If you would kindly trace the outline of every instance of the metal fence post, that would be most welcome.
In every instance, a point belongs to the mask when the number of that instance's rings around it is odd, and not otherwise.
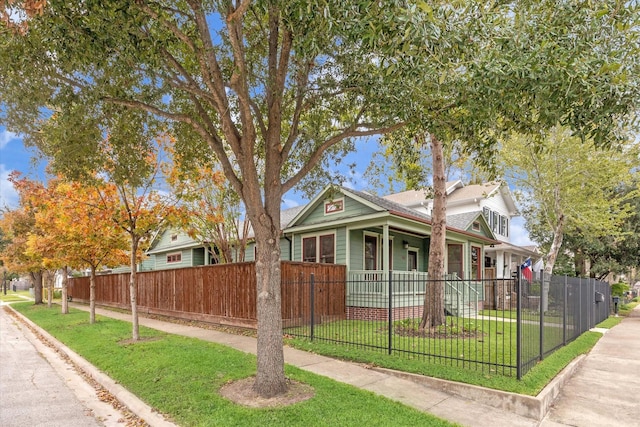
[[[544,272],[544,270],[540,270],[541,288],[541,292],[539,312],[539,359],[543,361],[544,355],[544,319],[545,305],[548,298],[548,294],[545,295],[546,292],[550,292],[550,285],[549,290],[545,290],[546,286],[545,285],[546,278]]]
[[[521,314],[522,308],[522,299],[523,295],[521,283],[521,266],[519,265],[517,269],[516,285],[517,289],[516,321],[516,359],[517,357],[516,366],[516,372],[518,380],[522,379],[522,318]]]
[[[311,273],[310,278],[310,315],[311,319],[310,332],[310,336],[312,342],[314,338],[315,315],[315,303],[314,299],[315,295],[315,278],[314,273]]]
[[[592,289],[591,296],[592,300],[591,319],[591,324],[589,329],[595,327],[597,322],[596,323],[597,314],[596,309],[595,298],[596,282],[595,278],[591,278]]]
[[[392,275],[393,277],[392,271],[389,271],[388,276],[388,354],[391,355],[392,353],[393,322],[393,312],[392,314],[393,306],[393,288]]]
[[[582,310],[582,284],[583,286],[582,278],[579,278],[579,284],[578,288],[579,290],[578,295],[579,293],[578,304],[578,314],[579,312],[578,319],[578,328],[577,335],[575,332],[574,335],[576,336],[584,332],[583,327],[582,319],[583,315]]]
[[[567,307],[568,301],[568,277],[569,276],[565,275],[563,295],[564,295],[563,308],[563,345],[567,344],[566,334],[567,336],[567,330],[568,324],[567,326],[568,318],[567,313],[568,305]]]

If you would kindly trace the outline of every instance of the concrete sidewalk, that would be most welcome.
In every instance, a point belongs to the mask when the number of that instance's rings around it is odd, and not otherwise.
[[[525,396],[387,370],[366,368],[359,364],[345,362],[285,347],[285,362],[303,369],[361,388],[465,426],[541,426],[545,427],[574,426],[638,426],[638,397],[640,393],[640,358],[640,310],[635,310],[633,317],[626,319],[603,337],[590,354],[575,361],[536,397]],[[219,343],[249,353],[256,353],[256,342],[255,338],[141,317],[139,324],[166,332]],[[97,314],[130,322],[130,314],[98,309]],[[151,425],[162,425],[162,419],[151,420],[144,417]],[[76,308],[88,310],[88,306],[73,304]],[[112,393],[117,394],[117,389],[109,388]],[[121,387],[114,384],[110,387]]]
[[[619,324],[607,332],[584,359],[572,377],[563,388],[559,396],[553,404],[547,416],[541,425],[545,427],[564,426],[594,426],[603,427],[640,426],[640,305],[632,313]]]

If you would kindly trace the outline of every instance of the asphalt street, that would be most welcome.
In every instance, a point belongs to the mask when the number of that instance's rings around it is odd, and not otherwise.
[[[0,427],[34,427],[38,426],[57,427],[123,426],[121,420],[123,415],[108,404],[99,400],[96,394],[96,390],[79,376],[72,367],[57,356],[53,350],[46,346],[23,324],[17,321],[0,306]]]

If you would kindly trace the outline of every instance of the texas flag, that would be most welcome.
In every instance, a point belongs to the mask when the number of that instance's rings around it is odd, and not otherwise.
[[[521,265],[521,269],[522,275],[527,281],[531,282],[532,280],[532,269],[531,258],[529,258]]]

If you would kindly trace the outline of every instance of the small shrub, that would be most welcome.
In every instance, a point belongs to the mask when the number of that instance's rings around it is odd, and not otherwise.
[[[625,292],[629,290],[629,285],[625,283],[621,282],[611,285],[611,292],[612,296],[622,296],[626,293]]]

